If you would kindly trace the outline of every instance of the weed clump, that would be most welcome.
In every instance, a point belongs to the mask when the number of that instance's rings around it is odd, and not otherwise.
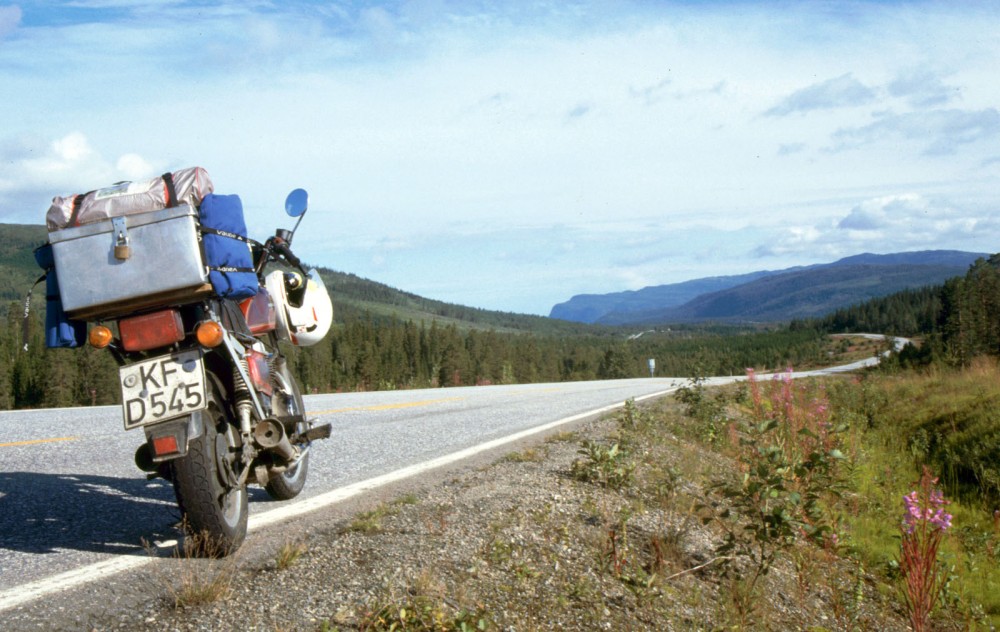
[[[609,489],[620,490],[630,485],[633,480],[636,464],[618,442],[606,443],[597,441],[585,440],[578,451],[584,458],[574,460],[571,466],[571,474],[573,478],[585,482],[592,482]]]
[[[292,566],[307,552],[308,548],[307,543],[300,541],[287,541],[279,548],[275,561],[277,570],[286,570]]]

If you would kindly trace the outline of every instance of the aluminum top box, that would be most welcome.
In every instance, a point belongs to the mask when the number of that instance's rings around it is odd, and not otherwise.
[[[49,232],[49,239],[52,245],[63,308],[71,317],[82,319],[112,317],[156,306],[190,302],[211,293],[207,269],[203,261],[198,230],[198,212],[189,204],[146,213],[116,217],[86,225]]]

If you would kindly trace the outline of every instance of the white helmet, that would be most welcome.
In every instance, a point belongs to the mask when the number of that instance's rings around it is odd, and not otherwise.
[[[297,346],[311,346],[323,339],[330,329],[333,318],[332,304],[323,280],[315,269],[311,269],[303,284],[300,275],[293,275],[280,271],[274,271],[267,275],[265,282],[266,289],[275,301],[277,321],[277,334],[280,339],[286,340]],[[299,277],[299,284],[289,284],[285,279]]]

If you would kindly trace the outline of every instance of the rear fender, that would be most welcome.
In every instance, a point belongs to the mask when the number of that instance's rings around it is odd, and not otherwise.
[[[204,432],[204,424],[203,411],[195,411],[189,415],[146,427],[145,431],[147,440],[146,447],[150,459],[153,464],[159,464],[177,458],[186,456],[188,451],[188,443],[192,440],[201,436]],[[162,451],[161,446],[168,448],[175,447],[177,451]],[[158,455],[158,451],[164,452]]]

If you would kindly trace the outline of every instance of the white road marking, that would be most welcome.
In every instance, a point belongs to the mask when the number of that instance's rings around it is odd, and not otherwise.
[[[625,402],[620,402],[561,419],[483,443],[440,457],[416,464],[337,489],[279,508],[249,517],[248,530],[251,531],[285,520],[308,513],[369,491],[470,457],[478,454],[572,422],[609,412],[624,406]],[[141,567],[157,559],[151,556],[123,556],[88,565],[0,592],[0,613],[51,594],[71,589],[133,569]],[[666,395],[677,388],[665,390],[633,398],[638,401]]]
[[[0,593],[0,612],[16,607],[42,597],[58,592],[75,588],[84,584],[106,578],[127,570],[140,567],[150,562],[153,558],[137,556],[125,556],[111,559],[81,567],[47,578],[12,588]]]

